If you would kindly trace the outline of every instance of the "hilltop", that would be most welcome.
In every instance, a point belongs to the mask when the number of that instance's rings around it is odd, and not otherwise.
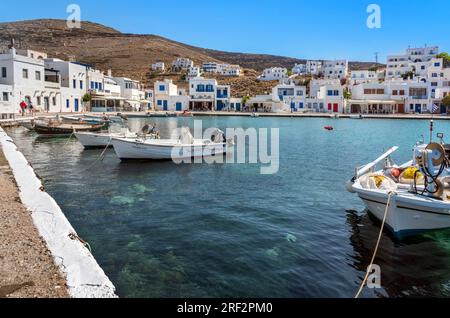
[[[65,20],[45,19],[0,23],[0,48],[6,48],[9,43],[11,37],[15,38],[17,47],[43,51],[50,56],[68,60],[75,60],[92,65],[102,70],[111,69],[115,75],[135,78],[151,86],[155,80],[166,78],[172,78],[175,82],[183,87],[187,85],[180,74],[173,73],[157,74],[151,72],[150,65],[158,61],[162,61],[169,65],[176,57],[186,57],[192,59],[197,66],[207,61],[223,62],[241,65],[245,70],[245,75],[239,78],[217,78],[221,83],[232,84],[233,95],[242,96],[248,93],[261,94],[269,90],[274,83],[261,83],[256,80],[257,75],[266,67],[277,66],[292,68],[295,63],[301,63],[305,60],[286,57],[270,55],[226,52],[196,47],[178,42],[156,35],[127,34],[101,24],[90,22],[82,22],[82,29],[67,29]],[[375,63],[355,62],[350,62],[350,69],[370,68]]]

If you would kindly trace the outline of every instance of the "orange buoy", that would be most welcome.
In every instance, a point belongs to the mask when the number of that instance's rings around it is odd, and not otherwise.
[[[396,178],[398,178],[399,177],[401,173],[400,169],[396,168],[392,168],[391,171],[391,175]]]

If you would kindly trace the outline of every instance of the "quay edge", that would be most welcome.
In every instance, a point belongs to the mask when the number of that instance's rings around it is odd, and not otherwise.
[[[6,132],[0,127],[0,141],[3,151],[12,171],[19,190],[21,200],[25,207],[30,211],[33,222],[46,243],[53,257],[56,264],[67,281],[69,295],[74,298],[117,298],[114,286],[88,249],[78,240],[73,240],[70,234],[77,234],[56,202],[49,194],[44,191],[42,183],[35,174],[34,170]]]

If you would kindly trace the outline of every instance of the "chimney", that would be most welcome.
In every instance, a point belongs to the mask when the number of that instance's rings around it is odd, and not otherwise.
[[[107,70],[107,75],[108,77],[112,77],[112,70],[110,69]]]

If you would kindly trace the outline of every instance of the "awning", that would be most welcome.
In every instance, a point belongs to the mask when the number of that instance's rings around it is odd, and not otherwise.
[[[121,100],[125,100],[127,99],[120,97],[116,96],[112,96],[98,95],[94,94],[91,96],[92,100]]]
[[[140,101],[134,100],[125,100],[126,102],[132,105],[135,104],[140,104]]]
[[[391,100],[354,100],[350,99],[349,101],[348,99],[348,104],[378,104],[393,105],[401,103],[403,103],[402,101],[398,100],[399,101]]]

